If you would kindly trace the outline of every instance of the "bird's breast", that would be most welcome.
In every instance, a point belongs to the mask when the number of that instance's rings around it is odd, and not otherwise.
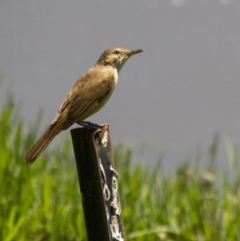
[[[114,84],[116,87],[118,80],[118,72],[115,68],[114,74],[113,72],[114,78]]]
[[[111,66],[104,66],[104,68],[101,68],[100,74],[99,78],[100,76],[99,80],[102,81],[106,82],[106,81],[114,85],[115,86],[117,85],[118,77],[118,73],[117,69]]]

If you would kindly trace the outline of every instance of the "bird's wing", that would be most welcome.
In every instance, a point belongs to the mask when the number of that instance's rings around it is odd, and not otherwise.
[[[115,78],[114,73],[110,72],[105,73],[101,73],[101,71],[94,71],[94,69],[90,69],[87,73],[80,78],[73,87],[59,108],[58,112],[52,124],[54,125],[57,121],[63,121],[62,129],[66,129],[76,122],[80,122],[98,111],[103,105],[105,101],[111,94],[115,86]]]

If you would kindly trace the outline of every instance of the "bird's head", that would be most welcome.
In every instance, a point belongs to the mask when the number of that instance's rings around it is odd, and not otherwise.
[[[132,50],[121,48],[110,48],[106,50],[105,50],[100,57],[97,63],[105,65],[113,66],[112,67],[117,69],[118,71],[119,72],[128,59],[133,55],[144,51],[140,49],[136,50]]]

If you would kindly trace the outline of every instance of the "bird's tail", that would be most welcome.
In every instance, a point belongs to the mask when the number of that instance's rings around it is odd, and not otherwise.
[[[32,164],[36,159],[46,148],[53,139],[61,130],[61,126],[60,126],[56,124],[55,126],[50,126],[47,130],[43,135],[31,149],[28,153],[25,158],[26,163]]]

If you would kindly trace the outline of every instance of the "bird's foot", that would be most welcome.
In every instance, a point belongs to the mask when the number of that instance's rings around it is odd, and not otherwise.
[[[101,124],[93,123],[89,121],[83,121],[79,124],[85,127],[89,127],[94,129],[98,129],[104,126],[104,124]]]

